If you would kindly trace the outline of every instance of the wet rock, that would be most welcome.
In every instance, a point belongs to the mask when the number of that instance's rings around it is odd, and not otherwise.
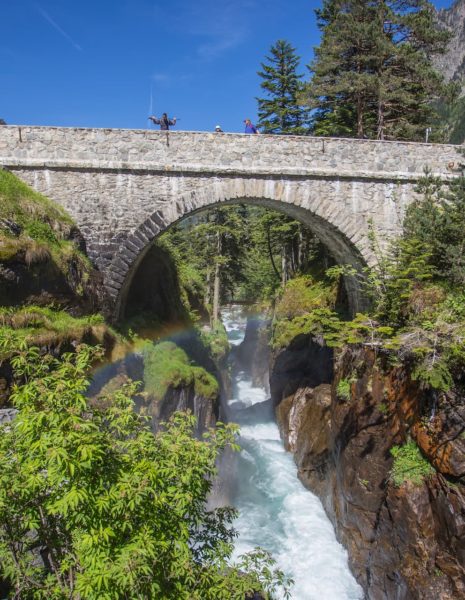
[[[437,399],[410,378],[405,367],[383,368],[382,359],[370,350],[350,348],[338,354],[331,396],[327,386],[302,387],[283,400],[277,408],[278,423],[288,449],[293,452],[302,482],[320,496],[340,540],[348,549],[350,566],[360,584],[364,587],[368,600],[448,600],[465,598],[465,487],[461,480],[463,447],[461,434],[462,400],[452,394]],[[414,439],[438,472],[417,485],[407,481],[397,488],[389,477],[393,460],[390,451],[393,445],[405,443],[409,437]],[[336,387],[342,378],[351,382],[349,400],[338,396]],[[453,475],[456,483],[446,479]]]
[[[293,452],[298,469],[298,475],[302,482],[320,496],[328,513],[333,508],[331,503],[333,466],[331,452],[331,387],[325,383],[315,388],[301,388],[294,395],[287,398],[280,403],[276,410],[277,421],[287,450]]]
[[[267,394],[270,392],[269,369],[269,361],[270,357],[269,338],[270,334],[269,329],[270,321],[253,315],[248,317],[246,327],[244,339],[242,343],[232,351],[237,363],[246,374],[252,378],[253,385],[259,387],[264,387]]]
[[[263,402],[259,402],[251,406],[247,406],[246,404],[239,401],[234,403],[233,405],[235,412],[234,420],[240,424],[246,424],[251,421],[254,423],[266,423],[273,419],[273,407],[270,399]]]
[[[190,411],[196,418],[196,427],[194,432],[195,436],[200,438],[204,432],[215,425],[217,418],[217,410],[218,402],[204,397],[195,393],[193,385],[189,386],[176,388],[169,387],[162,400],[157,400],[149,395],[146,396],[144,401],[140,408],[141,412],[151,417],[152,421],[152,429],[154,432],[158,431],[162,422],[167,422],[174,413],[178,411]]]

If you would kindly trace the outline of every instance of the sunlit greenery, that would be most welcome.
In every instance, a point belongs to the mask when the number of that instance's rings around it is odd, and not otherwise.
[[[30,267],[35,264],[53,262],[54,268],[63,274],[78,295],[83,293],[82,285],[88,280],[92,268],[89,260],[70,239],[71,233],[77,229],[67,212],[47,198],[34,191],[10,172],[0,169],[0,263],[14,261],[23,263]],[[79,273],[80,282],[76,287],[70,275],[70,269]]]
[[[142,353],[144,364],[144,381],[145,391],[149,393],[156,399],[161,400],[169,388],[185,388],[192,385],[197,395],[214,400],[218,397],[219,387],[217,380],[203,368],[192,364],[185,352],[173,342],[166,341],[156,344],[148,342],[142,347]]]
[[[235,512],[228,508],[208,510],[207,499],[216,470],[217,454],[228,445],[234,447],[235,427],[219,425],[202,440],[195,439],[192,433],[195,423],[190,415],[176,414],[158,435],[153,435],[144,418],[136,413],[130,400],[138,385],[130,383],[95,404],[86,399],[87,377],[94,352],[85,346],[59,359],[41,355],[38,349],[21,345],[12,361],[16,377],[25,383],[15,387],[11,400],[20,413],[10,424],[0,427],[0,574],[9,580],[14,598],[112,600],[156,598],[162,600],[243,600],[247,593],[262,590],[265,598],[270,598],[273,589],[283,586],[285,595],[289,583],[266,552],[258,551],[234,563],[231,559],[234,531],[231,526]]]
[[[101,315],[90,315],[78,318],[72,316],[67,312],[48,307],[30,305],[23,307],[0,307],[0,360],[14,353],[16,347],[24,342],[30,345],[51,347],[60,345],[64,342],[80,342],[86,338],[86,342],[103,343],[105,337],[116,339],[117,335],[105,322]]]
[[[420,484],[425,478],[434,473],[434,469],[422,455],[418,447],[414,441],[410,441],[401,446],[395,446],[391,449],[391,453],[394,458],[393,464],[391,470],[391,478],[394,484],[398,486],[407,481],[411,482],[416,485]]]

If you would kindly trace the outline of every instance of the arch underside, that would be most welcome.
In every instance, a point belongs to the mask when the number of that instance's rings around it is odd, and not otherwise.
[[[114,302],[114,314],[117,319],[124,314],[127,295],[135,272],[154,241],[171,226],[185,218],[220,205],[248,204],[262,206],[285,214],[303,223],[318,236],[338,264],[347,264],[361,272],[366,265],[372,262],[368,240],[363,229],[357,223],[354,215],[337,205],[328,207],[328,203],[319,202],[317,198],[309,199],[300,205],[293,203],[293,197],[281,185],[281,193],[274,197],[248,195],[242,183],[240,192],[228,195],[227,190],[219,190],[217,184],[208,189],[197,190],[182,196],[155,211],[124,241],[109,267],[105,277],[107,288]],[[345,284],[351,309],[354,313],[363,309],[366,305],[356,277],[345,277]]]

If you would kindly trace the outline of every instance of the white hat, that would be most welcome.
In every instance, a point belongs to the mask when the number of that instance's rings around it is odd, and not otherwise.
[[[220,125],[216,125],[215,128],[216,129],[221,129]]]

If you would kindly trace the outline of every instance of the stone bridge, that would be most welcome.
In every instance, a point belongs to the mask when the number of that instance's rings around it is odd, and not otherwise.
[[[318,235],[338,262],[350,264],[360,269],[374,261],[368,238],[370,227],[374,228],[382,245],[399,234],[405,209],[415,196],[415,185],[426,169],[443,178],[450,178],[459,172],[460,157],[456,146],[399,142],[287,136],[227,134],[170,131],[63,128],[26,126],[2,126],[0,130],[0,165],[12,171],[35,189],[63,206],[74,218],[86,239],[88,254],[104,275],[106,287],[113,302],[116,316],[124,309],[125,299],[133,275],[152,242],[172,224],[193,213],[220,204],[244,203],[261,205],[281,211],[303,222]],[[353,310],[362,304],[354,279],[346,282]]]

